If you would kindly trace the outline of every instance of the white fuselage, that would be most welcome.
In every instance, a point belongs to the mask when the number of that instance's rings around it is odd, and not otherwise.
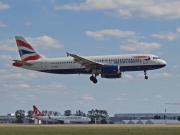
[[[69,57],[63,58],[44,58],[21,36],[15,36],[16,41],[20,57],[21,57],[21,61],[19,60],[12,60],[14,61],[13,66],[19,67],[27,69],[34,70],[42,72],[58,74],[92,74],[92,76],[90,76],[90,80],[94,83],[98,82],[96,78],[100,73],[102,78],[121,78],[122,74],[122,72],[133,71],[144,71],[145,79],[149,79],[148,78],[146,70],[152,70],[161,68],[165,66],[166,66],[166,62],[160,59],[156,56],[151,54],[137,54],[117,55],[95,56],[86,56],[84,57],[73,54],[66,52]]]
[[[36,118],[43,121],[48,122],[52,122],[59,123],[63,122],[64,123],[87,123],[91,121],[92,120],[88,117],[76,116],[50,116],[52,117],[48,116],[38,116],[34,117]]]
[[[135,71],[152,70],[164,67],[166,64],[166,62],[158,58],[157,56],[149,54],[130,54],[128,55],[117,55],[97,56],[90,56],[84,57],[84,58],[97,62],[101,63],[105,65],[115,65],[119,66],[121,72],[131,71]],[[29,66],[23,65],[22,68],[44,72],[59,74],[90,74],[93,72],[91,71],[86,70],[86,67],[83,66],[77,62],[76,63],[72,57],[66,57],[64,58],[43,58],[33,61],[29,61],[27,62],[32,64],[32,66]],[[147,56],[150,58],[143,58]]]

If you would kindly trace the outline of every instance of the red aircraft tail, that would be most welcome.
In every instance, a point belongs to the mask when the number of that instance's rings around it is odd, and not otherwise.
[[[46,115],[41,113],[35,105],[33,105],[33,109],[34,109],[35,116],[46,116]]]

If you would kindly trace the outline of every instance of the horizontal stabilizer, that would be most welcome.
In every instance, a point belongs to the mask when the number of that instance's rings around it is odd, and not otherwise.
[[[26,62],[18,60],[12,60],[14,61],[13,66],[18,66],[19,67],[24,65],[27,66],[32,66],[33,64]]]

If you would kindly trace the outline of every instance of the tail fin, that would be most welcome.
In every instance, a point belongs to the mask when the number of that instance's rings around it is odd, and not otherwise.
[[[35,105],[33,105],[33,109],[34,109],[35,116],[46,116],[46,115],[41,113]]]
[[[16,41],[20,56],[22,61],[36,60],[40,58],[41,58],[41,57],[31,45],[21,36],[15,36]]]

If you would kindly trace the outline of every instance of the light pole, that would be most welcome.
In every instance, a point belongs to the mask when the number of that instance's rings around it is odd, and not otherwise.
[[[165,110],[165,125],[166,123],[166,108]]]

